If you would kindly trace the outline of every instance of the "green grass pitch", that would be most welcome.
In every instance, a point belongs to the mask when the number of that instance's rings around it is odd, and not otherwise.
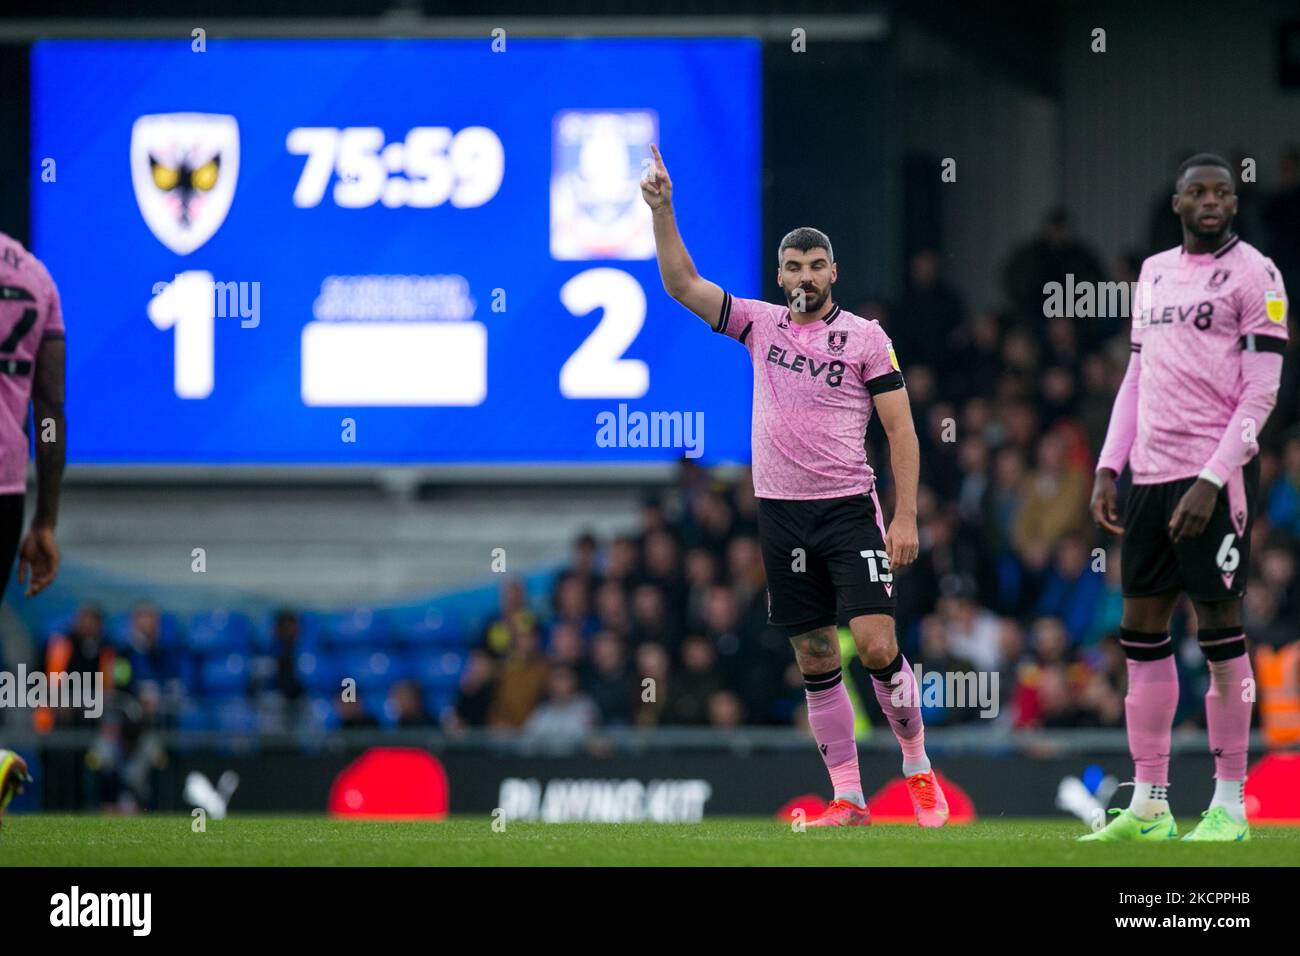
[[[1255,826],[1250,843],[1129,845],[1077,844],[1073,839],[1087,830],[1080,822],[1063,819],[992,819],[930,831],[907,825],[877,825],[865,828],[796,832],[774,820],[719,818],[696,824],[579,824],[507,823],[504,832],[494,832],[491,817],[457,817],[441,822],[388,822],[339,820],[321,816],[237,816],[208,823],[206,833],[192,833],[190,817],[182,815],[131,817],[61,815],[9,815],[0,831],[0,865],[63,866],[487,865],[704,866],[1002,866],[1271,866],[1300,864],[1300,828]],[[1182,820],[1184,833],[1195,822]]]

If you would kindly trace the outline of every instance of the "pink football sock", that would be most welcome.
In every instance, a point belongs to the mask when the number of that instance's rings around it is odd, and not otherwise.
[[[1125,700],[1127,731],[1131,755],[1135,764],[1135,781],[1167,787],[1172,729],[1179,693],[1176,665],[1172,655],[1153,660],[1127,660],[1128,688]]]
[[[1247,767],[1249,735],[1253,702],[1246,695],[1246,681],[1254,679],[1249,655],[1242,654],[1226,660],[1208,662],[1211,678],[1210,687],[1205,696],[1206,712],[1210,747],[1215,759],[1216,779],[1240,781],[1245,779]]]
[[[872,671],[873,687],[878,702],[902,750],[905,770],[918,767],[917,773],[929,769],[925,747],[924,728],[920,710],[920,696],[914,672],[901,651],[894,662],[880,671]]]
[[[808,709],[808,719],[820,752],[827,767],[835,794],[861,793],[862,789],[854,731],[855,719],[852,704],[847,691],[843,684],[839,668],[827,674],[805,676],[805,692]]]

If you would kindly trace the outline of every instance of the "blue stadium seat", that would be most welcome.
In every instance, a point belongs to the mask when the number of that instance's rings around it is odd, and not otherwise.
[[[366,650],[347,653],[340,658],[339,679],[354,678],[359,689],[384,692],[398,677],[399,667],[395,654],[382,650]]]
[[[385,614],[366,608],[359,608],[330,615],[324,621],[325,640],[334,646],[342,648],[385,645],[391,638],[392,628]]]
[[[416,651],[412,656],[412,675],[426,690],[445,689],[456,688],[466,657],[458,652],[446,650]]]
[[[455,616],[436,609],[431,609],[423,615],[400,625],[395,634],[395,639],[403,645],[412,648],[418,648],[434,646],[459,646],[464,638],[460,622]]]
[[[215,705],[215,729],[226,732],[251,733],[258,731],[258,719],[256,710],[248,700],[240,698],[233,698]]]
[[[220,655],[232,652],[247,653],[252,645],[252,626],[248,618],[241,613],[223,609],[218,609],[191,617],[188,628],[188,645],[191,651],[205,655]]]
[[[335,730],[339,724],[339,719],[334,704],[334,698],[326,696],[312,696],[304,715],[309,727],[320,730]]]
[[[203,707],[192,701],[187,701],[182,707],[178,716],[178,723],[179,729],[187,731],[204,731],[212,729],[209,712]]]
[[[50,615],[42,621],[41,631],[47,641],[51,634],[67,634],[75,616],[75,611],[68,610],[61,613]]]
[[[303,682],[311,692],[326,695],[336,693],[339,688],[339,661],[334,653],[322,650],[303,650],[298,654],[297,661],[298,672]]]
[[[200,669],[200,686],[205,697],[217,698],[241,695],[246,692],[249,680],[248,661],[245,655],[232,651],[227,653],[214,655],[204,659]]]

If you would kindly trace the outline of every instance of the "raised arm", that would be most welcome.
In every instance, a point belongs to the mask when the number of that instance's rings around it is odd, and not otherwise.
[[[658,262],[665,291],[673,298],[715,328],[720,316],[725,294],[719,286],[699,275],[679,233],[672,204],[672,183],[658,148],[652,143],[653,161],[641,183],[642,197],[651,209]]]
[[[65,340],[61,336],[45,338],[39,346],[34,373],[32,395],[37,491],[35,515],[20,551],[19,580],[27,584],[26,597],[37,595],[55,579],[59,565],[59,553],[55,535],[62,475],[64,470],[66,442],[64,410]]]

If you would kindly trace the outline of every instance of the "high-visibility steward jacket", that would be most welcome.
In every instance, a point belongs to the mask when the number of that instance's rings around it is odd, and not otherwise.
[[[1296,641],[1277,649],[1265,646],[1256,647],[1255,666],[1260,696],[1260,715],[1262,732],[1270,748],[1282,748],[1300,743],[1300,641]]]

